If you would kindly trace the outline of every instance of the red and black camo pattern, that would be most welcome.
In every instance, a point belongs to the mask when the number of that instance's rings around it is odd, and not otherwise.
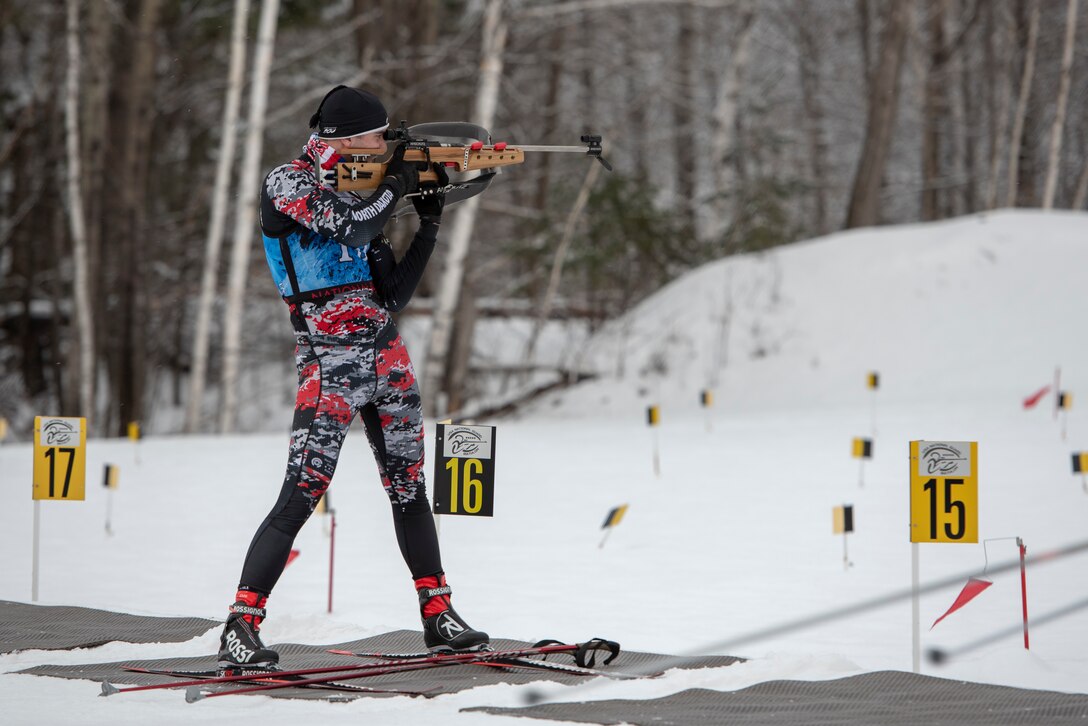
[[[421,400],[411,360],[388,311],[365,294],[355,292],[335,297],[323,303],[300,303],[297,308],[309,332],[299,336],[296,357],[299,379],[289,457],[287,479],[303,490],[312,510],[332,480],[343,440],[353,418],[368,404],[374,404],[380,423],[380,433],[367,430],[385,490],[393,503],[404,504],[426,497],[424,470],[424,437]]]
[[[334,191],[331,187],[335,180],[335,163],[341,159],[329,146],[313,135],[306,145],[302,156],[272,170],[265,179],[262,200],[262,226],[266,233],[278,236],[284,232],[282,219],[265,219],[266,211],[273,217],[281,215],[323,236],[351,246],[361,246],[378,236],[394,211],[398,195],[390,185],[384,184],[371,195],[365,198],[355,193]],[[320,161],[320,166],[315,165],[315,159]]]

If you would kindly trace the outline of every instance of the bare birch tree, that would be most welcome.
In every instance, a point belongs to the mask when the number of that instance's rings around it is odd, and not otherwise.
[[[79,401],[81,415],[89,417],[93,416],[95,372],[94,328],[89,290],[87,241],[81,183],[81,156],[79,126],[80,27],[79,16],[79,0],[67,0],[66,9],[67,67],[65,101],[65,122],[67,165],[68,216],[73,245],[75,306],[79,343]]]
[[[731,56],[717,89],[717,100],[713,113],[712,159],[714,172],[715,192],[710,232],[710,239],[719,240],[723,237],[731,216],[728,201],[734,179],[733,166],[728,157],[736,141],[736,126],[739,110],[741,90],[749,61],[752,30],[755,17],[755,10],[751,2],[743,2],[739,6],[731,48]],[[688,138],[683,137],[686,146],[693,147]]]
[[[272,54],[278,19],[279,0],[263,0],[261,9],[252,80],[246,138],[239,193],[240,207],[236,212],[231,259],[227,303],[224,318],[224,358],[222,384],[223,399],[220,411],[220,432],[229,433],[235,431],[238,412],[238,390],[241,349],[241,331],[244,312],[244,297],[249,267],[249,255],[254,236],[255,207],[257,198]]]
[[[445,413],[442,375],[449,352],[453,329],[453,318],[461,288],[465,266],[480,200],[479,196],[475,196],[458,205],[449,239],[446,263],[437,293],[431,331],[424,364],[423,389],[424,411],[432,415],[441,416]],[[483,14],[479,82],[477,87],[472,122],[489,129],[494,121],[501,81],[507,27],[502,17],[502,0],[489,0]]]
[[[235,0],[233,15],[227,92],[223,114],[221,138],[212,198],[211,218],[205,243],[205,249],[193,344],[190,385],[186,411],[185,428],[186,433],[195,433],[200,427],[209,349],[211,315],[215,296],[226,213],[229,205],[228,194],[235,154],[237,123],[244,69],[249,0]]]
[[[1078,0],[1068,0],[1067,8],[1066,27],[1059,88],[1055,114],[1050,134],[1049,155],[1044,191],[1043,208],[1048,210],[1053,208],[1056,194],[1061,160],[1060,155],[1071,81],[1078,8]]]

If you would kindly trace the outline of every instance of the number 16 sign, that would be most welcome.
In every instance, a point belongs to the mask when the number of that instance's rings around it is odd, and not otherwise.
[[[479,516],[493,516],[495,449],[495,427],[438,424],[436,438],[436,458],[434,478],[434,513]]]
[[[912,441],[910,445],[910,480],[911,542],[978,543],[978,479],[977,442],[956,442]]]

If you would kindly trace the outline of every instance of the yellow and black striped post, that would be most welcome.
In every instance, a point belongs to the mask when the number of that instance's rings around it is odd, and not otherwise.
[[[859,486],[864,486],[864,463],[866,459],[872,458],[873,448],[873,443],[872,439],[858,437],[853,439],[852,444],[852,456],[860,460],[859,473]]]
[[[107,534],[112,535],[112,514],[113,492],[119,487],[119,482],[120,470],[118,466],[111,464],[104,464],[103,487],[107,489],[107,503],[105,527]]]
[[[130,421],[127,425],[127,438],[133,443],[134,459],[136,465],[140,463],[139,443],[142,438],[141,424],[137,421]]]
[[[1075,474],[1080,474],[1082,478],[1082,485],[1086,493],[1088,493],[1088,452],[1076,452],[1072,454],[1072,472]]]
[[[609,512],[602,526],[605,531],[605,534],[598,547],[602,549],[606,541],[613,528],[618,525],[623,518],[628,508],[627,503],[613,508]]]
[[[700,393],[700,405],[706,412],[706,427],[708,433],[712,431],[712,417],[711,412],[713,405],[713,390],[708,388],[709,389],[703,389]]]
[[[1058,391],[1056,398],[1056,404],[1057,410],[1060,410],[1062,414],[1062,440],[1065,441],[1067,434],[1067,424],[1068,412],[1072,405],[1072,394],[1067,391]]]
[[[655,476],[660,476],[660,460],[658,428],[660,424],[660,413],[658,405],[652,405],[647,408],[647,421],[652,433],[653,445],[653,467]]]
[[[847,541],[847,534],[854,531],[854,518],[852,505],[844,505],[833,509],[833,534],[843,534],[843,557],[844,569],[848,569],[851,565],[848,558]]]
[[[877,431],[877,426],[876,422],[877,418],[876,405],[877,397],[876,393],[880,385],[880,374],[875,371],[870,371],[867,375],[867,387],[872,392],[871,397],[871,435],[875,438]]]

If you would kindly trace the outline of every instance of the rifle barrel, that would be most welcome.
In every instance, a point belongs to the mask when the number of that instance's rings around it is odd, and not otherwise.
[[[587,145],[577,146],[536,145],[530,145],[510,144],[515,148],[528,152],[556,152],[579,153],[589,153],[590,149]]]

